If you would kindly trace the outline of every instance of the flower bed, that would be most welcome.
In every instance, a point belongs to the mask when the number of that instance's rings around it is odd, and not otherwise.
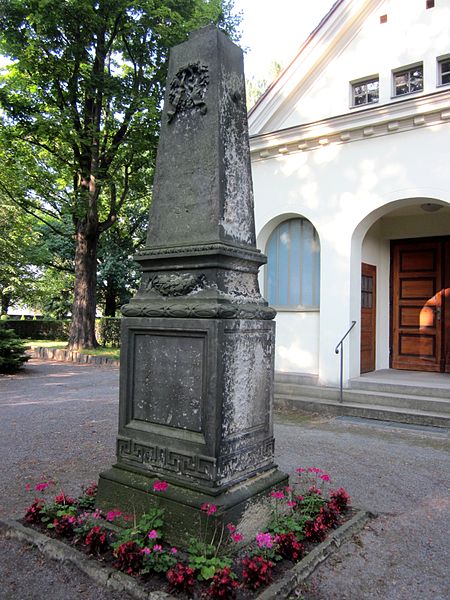
[[[147,591],[164,589],[182,598],[234,598],[238,600],[252,598],[301,559],[324,539],[328,533],[346,520],[350,513],[350,499],[344,488],[324,490],[330,487],[330,476],[318,468],[298,469],[295,483],[291,486],[272,490],[269,500],[273,516],[266,530],[258,532],[254,540],[245,540],[233,522],[223,526],[217,516],[220,510],[213,504],[204,504],[201,508],[198,527],[198,538],[192,539],[188,548],[182,550],[166,544],[164,540],[164,510],[153,509],[138,520],[117,510],[104,514],[95,509],[96,485],[91,485],[77,498],[68,497],[63,491],[50,495],[57,483],[47,478],[34,485],[34,491],[50,498],[35,498],[27,510],[23,522],[28,526],[62,540],[98,560],[136,578]],[[153,491],[162,495],[170,484],[158,480],[153,483]]]

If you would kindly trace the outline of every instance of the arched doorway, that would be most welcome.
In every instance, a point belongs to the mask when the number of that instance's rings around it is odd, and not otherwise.
[[[421,371],[450,372],[450,203],[428,198],[411,198],[394,201],[379,208],[366,217],[355,230],[352,241],[352,268],[355,272],[353,292],[355,314],[360,314],[360,341],[359,346],[360,372],[390,368]]]

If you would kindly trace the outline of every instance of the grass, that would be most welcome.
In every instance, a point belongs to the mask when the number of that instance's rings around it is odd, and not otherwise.
[[[33,347],[58,348],[65,348],[67,345],[67,341],[53,340],[25,339],[23,341],[26,346]],[[83,354],[112,358],[118,360],[120,355],[120,348],[104,347],[97,347],[99,348],[79,351]]]

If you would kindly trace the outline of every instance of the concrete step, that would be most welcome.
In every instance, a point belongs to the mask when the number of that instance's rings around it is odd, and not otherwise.
[[[449,380],[449,385],[420,385],[412,383],[410,384],[368,380],[364,378],[359,379],[354,379],[350,381],[350,388],[354,389],[399,394],[417,396],[421,396],[437,398],[442,398],[450,400],[450,377]]]
[[[411,424],[450,428],[450,414],[446,414],[429,410],[422,410],[407,408],[391,407],[367,403],[349,402],[345,400],[341,403],[337,401],[328,398],[300,396],[294,397],[289,395],[275,394],[275,410],[302,410],[308,412],[315,412],[334,415],[341,415]]]
[[[397,386],[397,393],[386,391],[370,390],[360,389],[345,389],[343,392],[343,398],[345,402],[349,403],[372,404],[380,406],[404,409],[423,410],[439,413],[450,414],[450,398],[438,396],[434,397],[431,393],[427,395],[414,395],[400,392],[409,386]],[[320,386],[299,385],[294,383],[281,383],[275,382],[275,396],[290,396],[294,398],[300,397],[315,398],[337,401],[339,400],[339,390],[335,388]],[[411,389],[417,389],[411,386]]]

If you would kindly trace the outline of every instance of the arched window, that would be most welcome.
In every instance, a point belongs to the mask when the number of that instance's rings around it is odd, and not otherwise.
[[[316,230],[308,220],[303,218],[294,218],[281,223],[272,233],[267,243],[266,252],[268,260],[266,271],[266,297],[270,305],[281,307],[314,309],[319,307],[320,244]]]

